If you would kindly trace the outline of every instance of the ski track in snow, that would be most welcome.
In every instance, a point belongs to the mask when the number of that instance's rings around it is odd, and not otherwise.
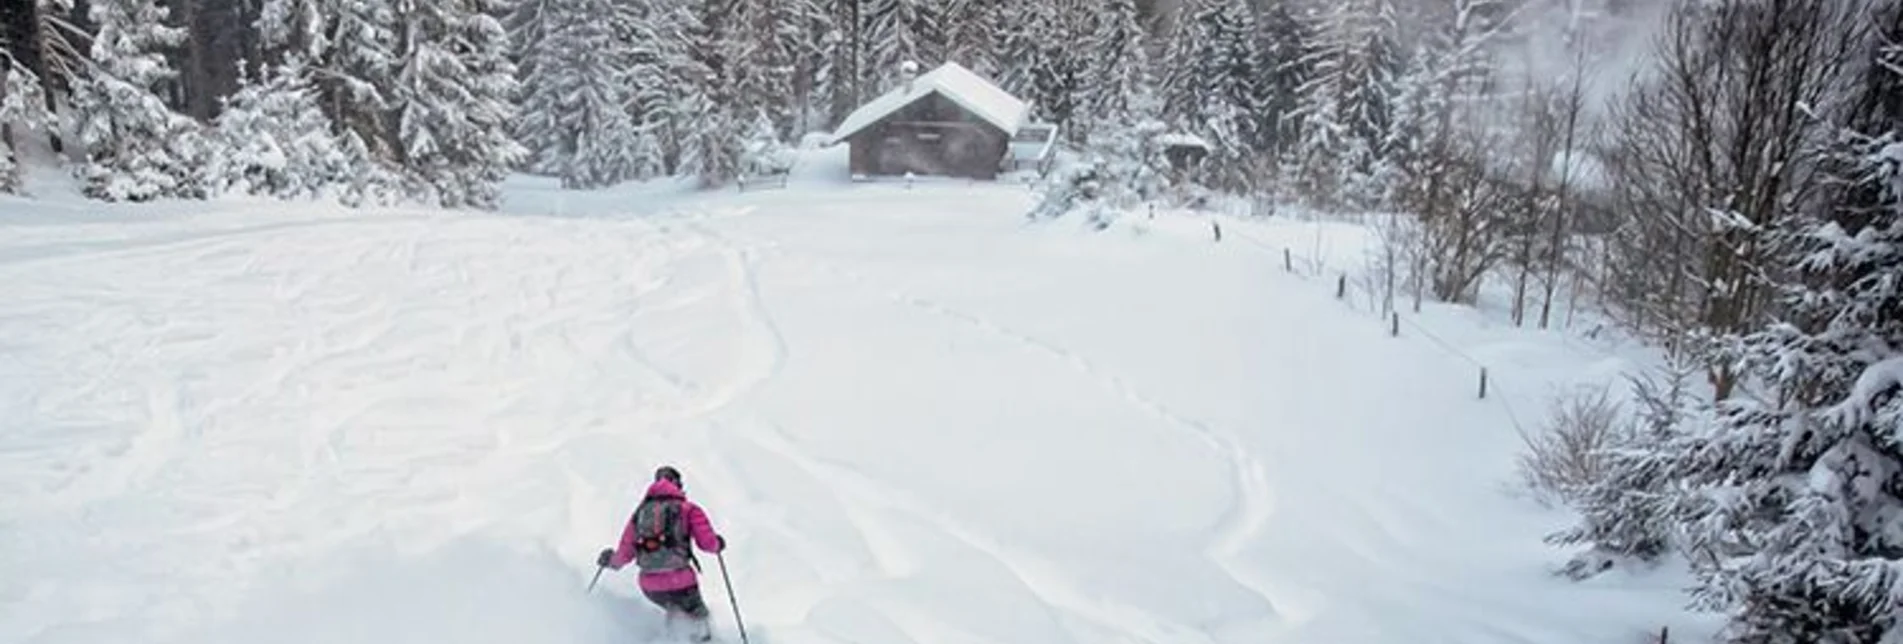
[[[732,428],[730,432],[783,457],[814,476],[834,482],[855,501],[845,509],[870,546],[889,541],[867,507],[883,507],[919,517],[1006,567],[1046,604],[1146,642],[1215,642],[1201,628],[1170,621],[1141,608],[1088,593],[1067,579],[1058,566],[1007,545],[904,494],[895,483],[872,479],[849,465],[815,457],[801,448],[772,422],[755,420],[746,422],[747,432]],[[1228,453],[1239,471],[1237,483],[1243,500],[1226,521],[1230,525],[1211,548],[1219,554],[1232,554],[1266,521],[1270,502],[1259,467],[1245,451],[1207,428],[1161,406],[1114,375],[1101,371],[1080,355],[974,316],[901,293],[882,293],[887,301],[963,322],[975,330],[1006,338],[1069,363],[1145,411]],[[755,320],[775,338],[776,368],[785,363],[786,341],[758,289],[754,256],[761,252],[787,257],[777,244],[749,244],[689,220],[686,227],[747,259],[748,277],[746,284]],[[893,547],[873,547],[873,553],[887,574],[895,574],[905,567],[894,559]],[[870,288],[864,277],[821,263],[813,263],[861,288]],[[750,391],[774,375],[770,373],[746,382],[741,391]],[[932,633],[945,625],[912,625],[912,633]],[[721,396],[724,403],[741,396]]]
[[[1272,607],[1281,605],[1279,587],[1245,571],[1233,558],[1269,524],[1276,501],[1265,477],[1262,465],[1231,432],[1219,431],[1175,411],[1137,389],[1126,380],[1096,365],[1086,358],[1056,344],[1014,330],[978,315],[961,311],[902,290],[878,286],[857,273],[809,255],[795,255],[775,245],[764,246],[771,253],[794,257],[861,289],[873,292],[889,301],[956,322],[976,330],[1034,350],[1066,364],[1140,410],[1223,454],[1230,464],[1236,500],[1207,550],[1231,578],[1254,592]],[[1131,633],[1150,633],[1151,641],[1181,641],[1181,626],[1172,635],[1157,635],[1160,630],[1110,617],[1133,613],[1152,623],[1157,620],[1129,606],[1102,606],[1080,601],[1077,591],[1060,586],[1054,590],[1058,605],[1082,610],[1103,623]],[[951,532],[978,546],[971,530],[945,523],[943,516],[931,515]],[[1010,566],[1016,571],[1031,566],[1053,571],[1048,565],[1018,563]],[[987,545],[980,548],[1007,562],[1011,559],[998,555],[997,547]],[[1264,616],[1263,621],[1274,622],[1275,616]],[[1033,587],[1053,588],[1047,584]]]
[[[1214,642],[1194,627],[1171,623],[1136,606],[1093,597],[1065,579],[1055,565],[1007,547],[1002,542],[906,496],[891,482],[873,480],[849,465],[820,459],[805,451],[774,424],[757,420],[746,423],[747,431],[730,430],[734,434],[793,463],[810,474],[840,485],[840,490],[856,502],[847,504],[845,509],[887,574],[896,574],[906,567],[890,542],[879,521],[866,511],[866,507],[893,508],[928,522],[1004,565],[1049,606],[1077,613],[1094,622],[1150,642]],[[756,278],[757,264],[753,258],[762,246],[742,244],[723,234],[690,222],[688,228],[716,240],[745,261],[750,308],[753,318],[772,335],[776,349],[776,369],[739,387],[748,392],[776,374],[787,353],[787,343],[766,305]],[[1026,341],[1087,366],[1080,358],[1026,337],[1011,335],[1015,339]],[[912,624],[908,632],[928,633],[946,628],[939,624]],[[994,327],[980,327],[987,331],[1010,335],[1009,331]],[[722,396],[723,404],[744,396]],[[770,254],[780,254],[774,246],[764,246]],[[917,613],[907,622],[920,619]],[[930,607],[913,607],[928,612]],[[911,305],[918,302],[893,301]],[[705,410],[711,415],[719,408]]]
[[[544,403],[504,390],[486,400],[460,404],[404,383],[470,381],[454,363],[533,364],[553,359],[615,366],[615,377],[661,384],[657,406],[625,416],[663,422],[668,407],[692,417],[725,401],[693,401],[688,381],[649,358],[630,336],[606,352],[579,347],[568,329],[591,322],[561,299],[582,279],[566,261],[511,279],[477,278],[460,257],[475,247],[418,217],[272,226],[206,235],[167,235],[163,239],[34,256],[0,265],[0,275],[60,274],[88,262],[116,262],[137,272],[192,283],[236,284],[241,288],[215,294],[130,283],[89,282],[81,297],[96,298],[102,308],[79,308],[38,295],[62,288],[57,284],[24,284],[14,307],[0,313],[0,326],[23,340],[73,319],[96,338],[90,365],[61,377],[78,384],[0,400],[0,409],[38,410],[43,418],[107,412],[133,393],[142,421],[128,432],[73,444],[85,450],[50,462],[26,450],[37,443],[9,441],[0,462],[21,464],[0,485],[19,492],[6,520],[83,527],[108,515],[160,512],[166,517],[114,549],[158,539],[202,538],[240,546],[229,563],[199,571],[233,567],[302,542],[334,542],[385,529],[375,508],[409,499],[461,503],[472,490],[510,479],[529,463],[592,433],[523,434],[517,422],[457,426],[406,411],[489,409],[483,416],[525,416]],[[359,239],[322,263],[343,267],[391,264],[407,268],[416,294],[434,298],[398,316],[395,300],[355,293],[358,271],[264,269],[273,254],[311,256],[301,237],[319,229]],[[220,323],[240,309],[284,322],[257,341],[234,335],[235,361],[206,373],[153,371],[152,367],[208,345]],[[320,514],[336,504],[366,510],[319,533],[286,534],[264,517],[293,512]],[[309,404],[310,414],[241,427],[220,419],[244,409],[270,409]],[[409,467],[390,467],[364,457],[379,445],[410,450],[415,459]],[[745,303],[750,268],[734,257],[733,283],[711,288]],[[159,319],[132,307],[185,301],[206,302]],[[250,484],[216,493],[217,480],[236,481],[254,470],[263,475]],[[258,440],[287,430],[294,438],[288,451]],[[139,511],[117,498],[168,498]],[[204,467],[200,457],[244,465],[221,472]],[[432,473],[446,465],[468,472],[461,480]],[[401,490],[377,503],[372,496],[385,483]],[[414,342],[419,324],[435,324],[434,334]],[[638,265],[664,266],[673,261],[664,253]],[[382,390],[368,398],[349,394],[368,385]],[[489,307],[502,315],[472,315],[473,307]],[[471,527],[487,519],[471,516],[455,522]],[[488,223],[448,223],[447,230]],[[630,365],[652,377],[622,371]],[[147,554],[162,559],[168,546]]]
[[[876,536],[885,532],[867,508],[891,508],[931,523],[946,534],[1000,562],[1049,606],[1076,613],[1091,621],[1147,642],[1213,642],[1201,629],[1163,619],[1140,607],[1094,596],[1066,578],[1056,565],[1023,551],[1008,547],[1000,540],[959,521],[944,512],[929,510],[929,505],[911,497],[891,482],[872,479],[849,464],[830,461],[808,453],[776,426],[763,422],[748,423],[749,431],[735,433],[784,458],[816,477],[837,483],[853,502],[846,508],[869,543],[881,542]],[[886,572],[897,573],[900,567],[887,560]],[[914,607],[926,611],[930,607]]]
[[[767,363],[744,376],[724,384],[718,391],[693,409],[687,417],[701,417],[713,414],[743,398],[781,373],[788,358],[789,350],[785,336],[767,312],[759,283],[757,261],[754,249],[736,245],[728,238],[690,221],[686,228],[702,238],[715,242],[728,261],[736,282],[732,288],[741,298],[740,307],[752,327],[769,341],[769,357]],[[750,207],[731,216],[744,216],[751,212]]]

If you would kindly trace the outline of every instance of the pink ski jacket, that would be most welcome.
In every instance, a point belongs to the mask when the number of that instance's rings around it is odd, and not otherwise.
[[[650,499],[670,498],[683,500],[682,508],[693,542],[700,550],[711,553],[718,553],[721,549],[720,540],[704,510],[696,504],[686,500],[683,491],[668,480],[656,480],[647,490],[646,497]],[[641,573],[638,578],[638,585],[643,591],[661,592],[685,589],[699,584],[694,568],[683,568],[678,570]],[[631,517],[625,528],[618,545],[610,561],[610,567],[618,570],[634,560],[636,553],[636,531]]]

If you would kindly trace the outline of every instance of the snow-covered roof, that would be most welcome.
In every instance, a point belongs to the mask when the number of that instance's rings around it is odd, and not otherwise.
[[[860,107],[847,116],[834,133],[833,140],[837,143],[924,97],[938,93],[1008,134],[1014,134],[1024,122],[1030,110],[1028,104],[1006,92],[985,78],[954,62],[947,62],[937,68],[918,76],[908,85],[897,87]]]
[[[1038,160],[1048,155],[1053,148],[1057,127],[1052,124],[1027,122],[1021,126],[1020,131],[1014,135],[1008,146],[1008,155],[1014,160]]]
[[[1164,146],[1177,147],[1197,147],[1206,150],[1210,150],[1214,148],[1203,138],[1194,134],[1183,132],[1174,132],[1160,135],[1156,137],[1156,142]]]

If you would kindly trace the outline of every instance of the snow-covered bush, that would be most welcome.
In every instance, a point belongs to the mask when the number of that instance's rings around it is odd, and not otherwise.
[[[745,178],[784,175],[790,172],[797,158],[797,151],[780,140],[769,118],[763,113],[756,118],[748,138],[743,142],[741,160],[741,176]]]
[[[1557,487],[1556,494],[1579,510],[1582,519],[1571,528],[1548,536],[1549,543],[1590,546],[1589,550],[1575,557],[1562,572],[1573,578],[1588,577],[1621,562],[1652,562],[1670,552],[1674,531],[1669,458],[1663,450],[1680,428],[1700,417],[1689,386],[1697,367],[1688,360],[1678,359],[1657,372],[1632,378],[1630,390],[1635,404],[1631,418],[1618,418],[1614,430],[1600,437],[1590,464],[1591,474]],[[1582,406],[1588,417],[1594,416],[1593,403]]]
[[[1574,494],[1605,478],[1607,471],[1607,450],[1615,445],[1627,430],[1627,417],[1622,405],[1602,387],[1578,392],[1555,399],[1546,425],[1533,434],[1522,436],[1527,450],[1519,457],[1519,468],[1523,481],[1531,491],[1548,501],[1575,502]]]
[[[1080,214],[1094,229],[1106,229],[1114,218],[1119,205],[1114,200],[1107,198],[1107,179],[1104,166],[1095,163],[1066,165],[1052,173],[1040,189],[1041,199],[1027,215],[1031,220],[1045,220]]]
[[[1093,227],[1100,230],[1108,227],[1119,214],[1147,202],[1163,199],[1169,194],[1168,163],[1158,139],[1168,129],[1159,120],[1143,120],[1131,127],[1103,134],[1088,147],[1083,162],[1059,167],[1044,181],[1040,189],[1042,199],[1027,216],[1035,220],[1081,215]]]
[[[215,122],[214,135],[223,148],[206,172],[211,191],[286,198],[314,198],[325,194],[329,188],[348,182],[354,169],[321,109],[306,69],[301,62],[294,59],[269,71],[264,81],[246,84],[233,96]]]

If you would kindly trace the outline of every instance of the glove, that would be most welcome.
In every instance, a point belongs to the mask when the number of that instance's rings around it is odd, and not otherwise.
[[[611,563],[613,555],[613,551],[609,549],[602,549],[599,554],[597,560],[598,567],[609,567]]]
[[[716,536],[717,543],[717,551],[723,552],[726,548],[726,542],[724,536],[718,535]]]

